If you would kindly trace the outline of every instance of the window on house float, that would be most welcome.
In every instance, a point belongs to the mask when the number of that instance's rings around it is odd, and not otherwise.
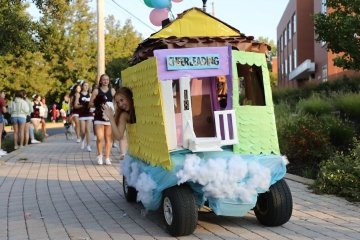
[[[265,106],[265,97],[263,81],[262,68],[254,65],[250,66],[251,65],[242,65],[239,63],[237,63],[238,78],[239,80],[238,84],[239,88],[239,104],[242,105]]]

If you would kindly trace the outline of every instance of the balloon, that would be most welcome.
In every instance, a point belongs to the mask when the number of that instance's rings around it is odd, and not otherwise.
[[[170,8],[171,4],[171,0],[151,0],[151,4],[153,7],[154,8],[159,9],[166,8]]]
[[[151,2],[151,0],[144,0],[145,5],[151,8],[154,8]]]
[[[172,0],[173,2],[178,3],[184,1],[182,0]]]
[[[151,23],[156,26],[162,26],[162,21],[168,18],[168,16],[169,10],[167,8],[164,8],[160,9],[153,9],[150,13],[149,18]]]

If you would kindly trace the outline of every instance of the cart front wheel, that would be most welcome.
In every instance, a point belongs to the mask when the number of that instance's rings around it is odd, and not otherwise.
[[[269,191],[264,193],[259,194],[256,206],[254,210],[255,214],[257,218],[260,223],[266,226],[279,226],[287,222],[290,218],[292,214],[293,205],[291,192],[287,184],[283,178],[271,186]]]
[[[163,211],[164,221],[167,229],[172,236],[181,236],[188,235],[193,233],[196,227],[198,219],[198,211],[192,191],[186,186],[177,186],[167,189],[164,193],[162,207]]]
[[[137,196],[137,190],[133,187],[129,186],[125,177],[124,175],[123,178],[123,190],[125,197],[128,202],[136,202]]]

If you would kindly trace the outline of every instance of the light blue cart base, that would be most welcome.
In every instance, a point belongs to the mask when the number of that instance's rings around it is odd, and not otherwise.
[[[171,153],[172,164],[173,168],[169,171],[161,167],[154,167],[134,157],[127,155],[120,165],[121,173],[125,176],[128,186],[134,187],[138,192],[137,197],[137,201],[142,202],[146,210],[157,210],[161,204],[163,191],[176,185],[187,184],[192,188],[198,207],[201,208],[207,201],[211,209],[218,215],[239,217],[246,215],[248,211],[255,207],[258,194],[268,191],[271,185],[283,178],[286,172],[287,158],[277,155],[253,155],[235,154],[231,151],[193,153],[186,150]]]

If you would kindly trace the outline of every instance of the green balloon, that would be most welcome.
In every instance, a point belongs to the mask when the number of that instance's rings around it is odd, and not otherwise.
[[[144,2],[148,7],[153,8],[154,8],[154,7],[151,2],[151,0],[144,0]]]

